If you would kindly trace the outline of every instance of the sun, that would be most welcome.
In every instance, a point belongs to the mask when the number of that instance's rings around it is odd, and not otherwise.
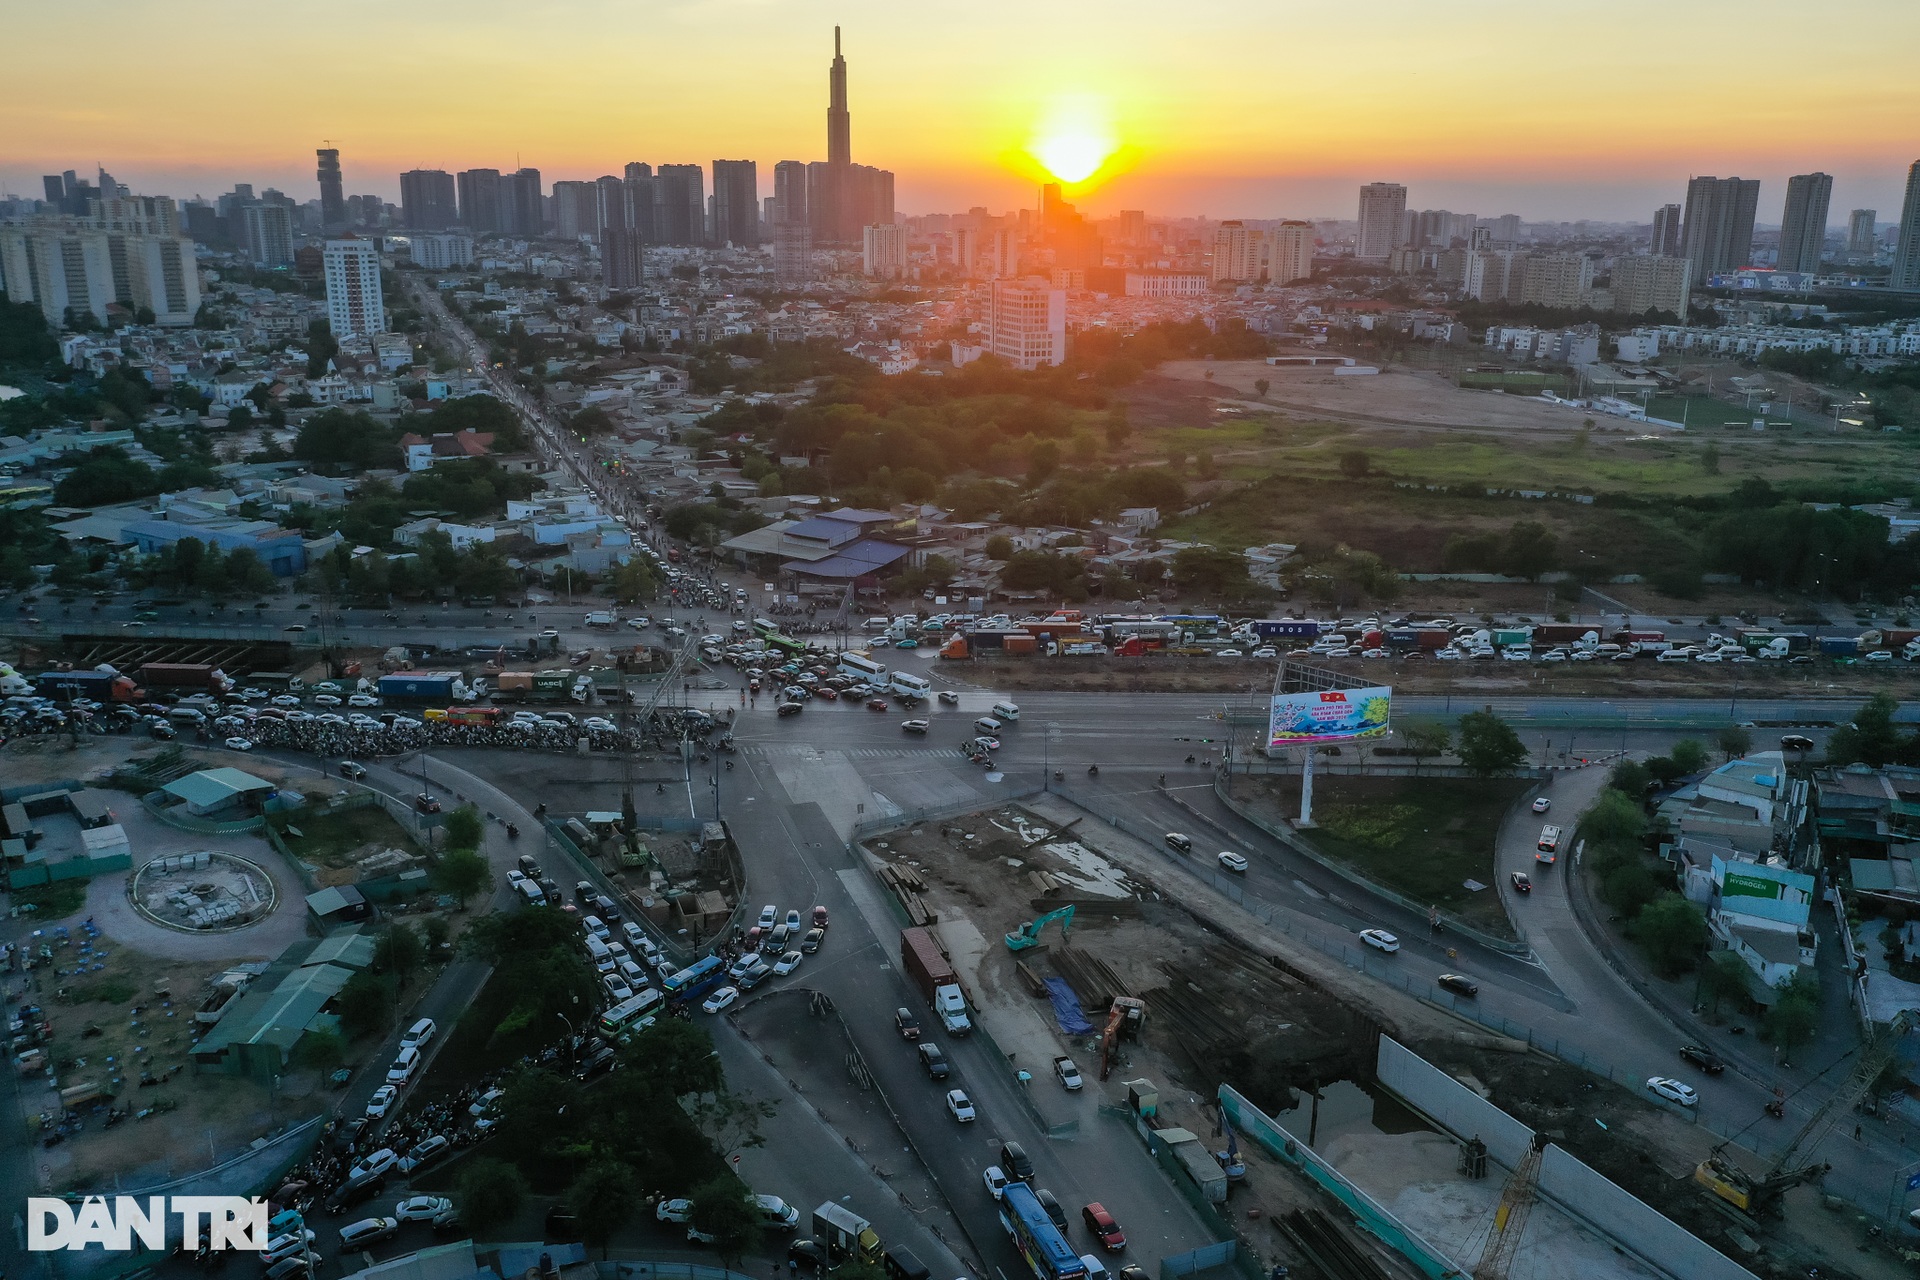
[[[1079,95],[1054,99],[1037,122],[1025,150],[1029,156],[1062,184],[1077,185],[1091,180],[1120,148],[1104,100]]]

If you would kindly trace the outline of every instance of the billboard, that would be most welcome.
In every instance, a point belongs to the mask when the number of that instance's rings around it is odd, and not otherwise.
[[[1268,740],[1269,748],[1339,742],[1357,738],[1381,736],[1388,732],[1391,690],[1387,687],[1373,686],[1342,690],[1325,690],[1272,696]]]

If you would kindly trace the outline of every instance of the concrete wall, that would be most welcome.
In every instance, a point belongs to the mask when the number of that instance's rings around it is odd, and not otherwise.
[[[1660,1274],[1679,1280],[1758,1280],[1752,1273],[1558,1147],[1549,1145],[1542,1157],[1537,1185],[1539,1194]],[[1379,1081],[1459,1139],[1480,1136],[1494,1159],[1509,1170],[1516,1166],[1532,1141],[1532,1130],[1390,1038],[1381,1036],[1377,1061]]]

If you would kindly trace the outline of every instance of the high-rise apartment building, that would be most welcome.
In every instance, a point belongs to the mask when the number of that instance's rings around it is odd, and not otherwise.
[[[863,228],[863,267],[867,276],[884,279],[902,279],[907,273],[907,228],[899,224],[878,224]]]
[[[986,251],[981,273],[991,279],[1014,279],[1020,274],[1020,239],[1017,231],[1009,227],[997,227],[988,232],[983,245]]]
[[[261,202],[244,206],[241,212],[245,246],[251,261],[255,266],[274,267],[292,264],[294,257],[292,209],[285,204]]]
[[[716,160],[712,164],[714,198],[713,205],[713,243],[744,248],[759,244],[759,205],[756,162],[749,160]]]
[[[664,164],[657,167],[654,180],[654,243],[687,246],[705,243],[706,205],[704,187],[704,170],[698,164]]]
[[[988,323],[988,351],[1019,369],[1032,370],[1044,365],[1060,365],[1065,359],[1066,293],[1043,280],[998,279],[990,287]]]
[[[980,232],[972,226],[958,226],[950,229],[948,233],[952,265],[960,275],[970,276],[974,273],[976,260],[979,256]]]
[[[801,161],[788,160],[778,162],[774,167],[773,223],[808,223],[808,192],[807,165]]]
[[[1526,255],[1515,265],[1523,269],[1516,300],[1551,308],[1573,310],[1589,304],[1592,285],[1592,260],[1581,253],[1535,253]],[[1510,277],[1508,287],[1509,298],[1515,297],[1514,283]]]
[[[1400,241],[1407,194],[1406,186],[1393,183],[1371,183],[1360,187],[1358,228],[1355,257],[1363,260],[1384,261],[1390,252]]]
[[[1513,247],[1519,244],[1521,236],[1521,220],[1518,214],[1506,214],[1479,221],[1487,231],[1490,242],[1496,246]]]
[[[1909,168],[1900,221],[1896,229],[1894,261],[1889,283],[1890,287],[1908,290],[1920,289],[1920,160]]]
[[[116,303],[130,310],[150,309],[156,324],[175,327],[189,326],[200,306],[200,288],[193,241],[167,228],[174,217],[171,199],[149,197],[117,197],[95,205],[147,207],[147,212],[129,217],[123,207],[118,214],[87,220],[53,219],[0,226],[0,282],[14,301],[37,304],[50,325],[64,325],[70,312],[107,322],[109,306]]]
[[[629,289],[639,287],[644,277],[644,242],[636,229],[624,223],[616,223],[603,227],[599,234],[602,268],[602,284],[611,289]]]
[[[507,231],[507,216],[503,207],[500,172],[496,169],[470,169],[457,174],[459,222],[477,237]]]
[[[1683,227],[1683,254],[1691,263],[1694,282],[1702,285],[1713,275],[1738,269],[1750,261],[1760,181],[1734,178],[1697,177],[1689,180]]]
[[[802,284],[813,280],[811,228],[803,221],[776,221],[772,227],[774,275],[781,284]]]
[[[1667,204],[1656,210],[1653,219],[1650,253],[1654,256],[1682,257],[1684,243],[1682,233],[1683,208],[1678,204]]]
[[[318,179],[322,222],[327,228],[345,226],[348,220],[339,151],[336,147],[316,149]]]
[[[1524,267],[1520,264],[1521,254],[1512,249],[1470,251],[1465,266],[1464,293],[1485,303],[1518,298],[1524,277]]]
[[[555,234],[562,239],[574,240],[595,234],[598,223],[598,193],[596,184],[578,180],[561,180],[552,184],[553,219]]]
[[[1612,276],[1612,304],[1615,311],[1638,315],[1651,311],[1671,314],[1685,322],[1692,279],[1692,264],[1687,258],[1675,255],[1622,256],[1614,261]]]
[[[1876,249],[1877,209],[1855,209],[1850,212],[1847,249],[1849,255],[1871,255]]]
[[[1288,220],[1268,232],[1269,243],[1267,277],[1270,283],[1280,285],[1311,278],[1313,252],[1315,240],[1312,224],[1304,221]]]
[[[1130,247],[1141,247],[1147,243],[1147,218],[1144,210],[1120,210],[1118,217],[1118,231],[1120,244]]]
[[[501,202],[504,221],[501,229],[504,233],[524,237],[538,237],[544,233],[545,224],[542,175],[538,169],[524,167],[509,175],[501,175]]]
[[[351,336],[366,336],[386,331],[380,274],[380,259],[372,241],[346,237],[326,240],[324,251],[324,274],[330,330],[337,340]]]
[[[1792,176],[1788,182],[1776,268],[1784,272],[1812,273],[1818,270],[1824,248],[1833,178],[1824,172]]]
[[[594,218],[593,233],[602,239],[610,229],[629,229],[632,224],[630,203],[632,190],[625,179],[611,175],[604,175],[594,183]]]
[[[422,232],[410,237],[411,258],[414,265],[431,270],[450,270],[470,267],[474,260],[474,241],[471,235],[458,232]]]
[[[58,326],[87,314],[104,325],[108,319],[107,307],[116,301],[113,266],[106,235],[60,224],[30,225],[0,227],[0,271],[12,300],[37,302],[49,325]]]
[[[446,230],[459,221],[456,186],[453,175],[443,170],[414,170],[400,174],[403,221],[408,228],[433,231]]]
[[[1241,221],[1225,221],[1215,228],[1211,264],[1211,279],[1216,282],[1242,282],[1259,280],[1263,272],[1265,237],[1261,231],[1246,227]]]

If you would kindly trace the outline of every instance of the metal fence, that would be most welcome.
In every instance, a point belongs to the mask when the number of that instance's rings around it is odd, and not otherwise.
[[[1239,1253],[1238,1240],[1227,1240],[1161,1259],[1159,1267],[1159,1280],[1174,1280],[1235,1261]]]

